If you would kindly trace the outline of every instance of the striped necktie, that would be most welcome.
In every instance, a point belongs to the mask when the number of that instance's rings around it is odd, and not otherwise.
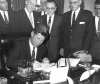
[[[48,30],[49,32],[51,21],[51,16],[49,17],[48,26]]]
[[[35,47],[33,47],[32,54],[31,61],[34,61],[35,59]]]

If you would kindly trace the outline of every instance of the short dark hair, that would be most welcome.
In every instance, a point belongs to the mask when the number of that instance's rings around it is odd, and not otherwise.
[[[96,0],[95,3],[96,4],[100,4],[100,0]]]
[[[47,27],[43,24],[38,24],[36,28],[33,29],[34,33],[35,34],[39,33],[46,38],[47,37],[49,32],[48,31]]]
[[[46,3],[50,3],[53,2],[57,8],[57,5],[55,1],[56,0],[47,0]]]

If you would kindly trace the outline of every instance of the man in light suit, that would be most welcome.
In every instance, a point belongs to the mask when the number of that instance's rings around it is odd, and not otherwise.
[[[93,22],[93,27],[94,29],[92,42],[90,50],[90,54],[95,58],[99,60],[98,61],[96,60],[94,61],[98,64],[99,63],[100,65],[100,29],[99,31],[100,27],[100,0],[96,0],[94,4],[94,7],[95,15],[93,19],[94,23]]]
[[[44,40],[48,35],[47,29],[45,25],[40,24],[36,27],[38,28],[36,28],[32,31],[31,36],[29,39],[25,39],[17,41],[15,43],[14,47],[9,54],[9,56],[7,60],[6,65],[12,69],[17,70],[18,68],[18,63],[19,61],[17,60],[24,60],[28,61],[28,60],[32,61],[33,56],[32,58],[33,48],[34,50],[34,60],[39,61],[37,62],[42,62],[44,57],[48,56],[47,55],[47,49],[45,45],[43,44],[42,44]]]
[[[35,11],[37,1],[35,0],[25,0],[25,8],[19,11],[18,12],[16,15],[17,19],[16,17],[17,21],[16,19],[17,22],[15,27],[17,27],[19,33],[20,32],[24,32],[31,33],[31,31],[35,28],[38,21],[38,19],[39,13],[35,12],[34,9]]]
[[[63,14],[62,22],[60,30],[61,31],[60,34],[60,52],[61,56],[67,57],[71,54],[72,54],[77,51],[82,50],[84,50],[89,51],[90,45],[91,45],[93,28],[93,17],[92,12],[91,12],[87,10],[82,9],[80,5],[81,5],[82,1],[83,0],[69,0],[70,7],[71,11],[69,11]]]
[[[15,12],[10,9],[8,9],[8,4],[7,0],[0,0],[0,34],[9,34],[11,32],[16,31],[14,26],[15,18]]]
[[[59,44],[58,46],[59,42],[59,30],[61,23],[62,18],[61,15],[59,15],[55,14],[56,9],[56,7],[57,9],[56,4],[54,0],[48,0],[46,3],[46,9],[47,15],[45,15],[41,17],[42,19],[41,23],[42,22],[44,22],[45,25],[50,26],[48,28],[49,36],[45,41],[46,45],[48,49],[48,57],[50,61],[51,62],[56,61],[58,57],[58,50]],[[49,22],[49,17],[51,20],[50,25]]]

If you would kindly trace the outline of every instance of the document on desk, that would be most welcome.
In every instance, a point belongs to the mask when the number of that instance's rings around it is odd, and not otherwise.
[[[83,73],[80,78],[80,82],[81,81],[88,79],[91,75],[95,73],[95,69],[90,69],[92,70],[88,70]]]
[[[61,58],[58,62],[58,66],[63,66],[67,65],[68,67],[70,64],[70,67],[76,67],[80,60],[79,58],[75,59],[77,58],[68,58],[64,59],[66,58]],[[65,63],[66,63],[67,64],[65,64]]]
[[[58,67],[60,68],[56,68],[51,70],[50,79],[51,84],[62,82],[66,81],[68,73],[69,68],[67,67]]]

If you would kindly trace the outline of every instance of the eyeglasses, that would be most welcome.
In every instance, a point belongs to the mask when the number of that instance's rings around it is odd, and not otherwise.
[[[77,0],[79,1],[69,2],[71,4],[76,4],[81,0]]]
[[[2,4],[9,3],[7,1],[3,1],[1,2],[0,3]]]
[[[52,8],[46,7],[47,10],[54,10],[56,8],[54,7],[50,7]]]
[[[94,7],[95,10],[100,10],[100,8],[98,8]]]

